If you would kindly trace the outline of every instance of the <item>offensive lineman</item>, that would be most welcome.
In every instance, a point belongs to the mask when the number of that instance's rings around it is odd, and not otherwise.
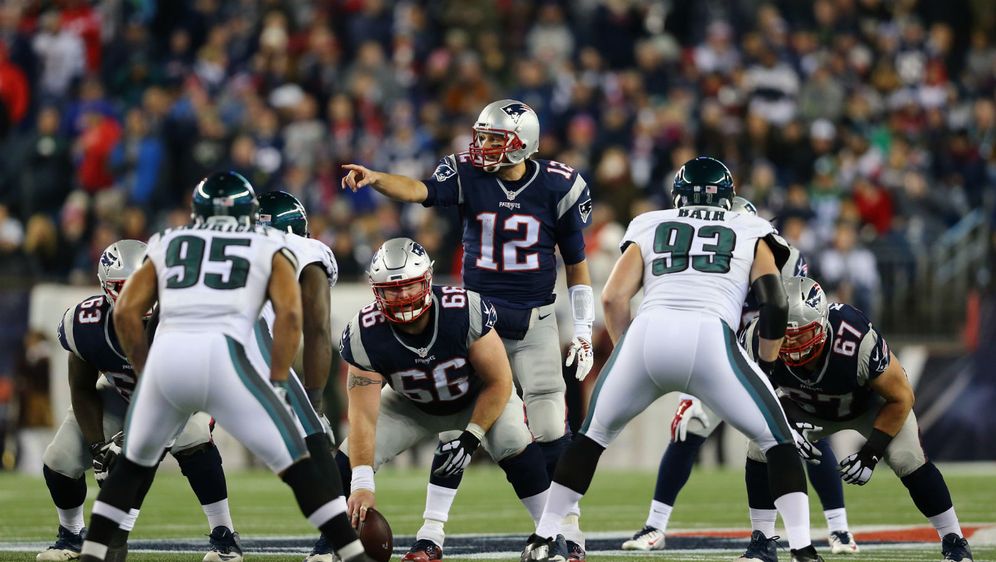
[[[917,421],[912,409],[914,395],[904,370],[883,337],[860,311],[847,304],[829,302],[818,283],[804,276],[784,279],[789,305],[787,334],[769,376],[784,397],[785,410],[792,423],[808,423],[813,429],[807,435],[815,440],[845,429],[856,430],[868,439],[858,452],[848,456],[838,464],[842,479],[851,484],[864,485],[869,481],[878,462],[884,459],[907,488],[914,503],[935,528],[941,541],[943,561],[971,562],[972,556],[967,540],[963,536],[946,483],[936,466],[926,458],[920,442]],[[763,480],[765,458],[752,443],[748,448],[746,479],[753,531],[751,559],[766,562],[778,560],[774,541],[768,538],[774,533],[774,513],[768,488]],[[741,331],[740,340],[751,358],[758,357],[760,341],[758,322],[754,321]]]
[[[661,459],[653,498],[645,526],[621,545],[624,550],[661,550],[665,548],[665,535],[668,522],[678,494],[690,476],[696,456],[706,440],[719,425],[713,412],[694,396],[682,394],[671,425],[671,441]],[[818,464],[806,463],[809,478],[821,501],[829,530],[828,541],[832,554],[851,554],[859,552],[858,546],[849,530],[840,475],[837,470],[837,460],[827,438],[813,443],[822,454],[822,462]],[[780,270],[784,277],[805,276],[808,272],[807,261],[796,248],[790,246],[790,256]],[[757,208],[748,200],[739,196],[734,196],[731,211],[757,215]],[[740,323],[744,325],[757,315],[757,304],[752,293],[748,293]],[[774,519],[774,511],[767,514]]]
[[[365,307],[348,323],[341,340],[341,355],[349,365],[347,388],[350,432],[337,457],[344,480],[343,487],[350,486],[349,513],[354,521],[363,521],[367,508],[375,506],[374,473],[381,465],[428,436],[456,430],[458,436],[440,447],[445,459],[434,471],[441,478],[463,473],[477,447],[483,446],[503,471],[534,521],[539,521],[549,486],[541,452],[523,420],[523,402],[512,390],[512,374],[502,342],[493,329],[497,318],[493,306],[476,292],[457,287],[431,285],[432,263],[423,247],[407,237],[385,241],[371,262],[369,277],[376,301]]]
[[[586,493],[601,453],[632,418],[663,394],[677,390],[699,397],[702,401],[756,443],[769,461],[768,483],[785,523],[794,561],[822,561],[810,541],[805,475],[790,427],[763,370],[772,368],[785,331],[786,301],[775,253],[787,258],[787,250],[774,236],[774,228],[765,220],[745,214],[729,212],[735,189],[728,168],[716,159],[700,157],[686,162],[675,175],[672,193],[676,209],[646,213],[633,219],[622,241],[623,255],[617,262],[602,294],[606,326],[615,346],[596,387],[585,424],[559,463],[542,518],[522,553],[522,560],[566,561],[568,554],[559,526],[565,512]],[[746,358],[731,327],[737,325],[748,288],[753,289],[759,304],[760,368]],[[635,319],[631,319],[630,300],[643,285],[645,295]]]
[[[295,273],[296,258],[286,245],[286,234],[254,224],[257,202],[251,183],[235,172],[219,172],[206,177],[193,191],[193,225],[167,230],[151,237],[146,261],[125,285],[113,314],[120,340],[140,379],[126,422],[123,451],[94,504],[89,533],[83,545],[81,560],[104,560],[111,535],[125,519],[139,485],[153,469],[165,445],[193,411],[205,411],[258,456],[292,488],[301,509],[311,523],[333,537],[345,537],[339,556],[346,561],[369,561],[346,516],[344,497],[336,497],[331,484],[324,482],[285,404],[290,365],[301,336],[301,297]],[[274,306],[273,339],[269,384],[256,372],[246,356],[245,343],[267,297]],[[151,350],[142,336],[141,316],[159,298],[160,324]]]
[[[125,414],[136,385],[135,374],[118,341],[112,316],[115,303],[127,278],[140,267],[146,252],[146,244],[137,240],[119,240],[103,251],[98,264],[98,277],[103,294],[89,297],[67,310],[58,327],[58,341],[68,352],[71,405],[69,412],[43,456],[43,473],[60,520],[57,542],[36,556],[37,561],[78,560],[85,535],[83,509],[86,493],[85,470],[92,465],[96,482],[102,485],[120,450]],[[208,415],[194,414],[169,448],[195,493],[208,520],[210,549],[203,562],[238,562],[242,559],[228,504],[226,482],[219,451],[212,441]],[[135,507],[129,510],[126,528],[132,528],[139,512],[138,507],[152,483],[151,476],[140,489]]]
[[[594,305],[582,230],[590,224],[592,204],[589,187],[577,171],[559,162],[530,158],[537,152],[540,135],[538,115],[528,106],[518,100],[503,99],[485,106],[473,127],[473,139],[467,151],[442,157],[431,178],[420,181],[347,163],[342,185],[354,191],[368,185],[392,199],[430,206],[459,206],[463,217],[463,284],[493,302],[498,314],[496,329],[504,344],[525,405],[529,428],[544,452],[549,476],[571,438],[566,432],[565,386],[558,350],[560,342],[554,309],[554,285],[557,278],[555,248],[564,260],[575,334],[567,354],[566,367],[577,363],[576,378],[583,380],[593,365],[592,336]],[[428,487],[424,522],[405,561],[424,562],[441,559],[445,524],[461,478],[432,477]],[[584,560],[584,538],[578,526],[579,511],[572,509],[564,531],[575,560]],[[433,463],[433,470],[446,458],[438,452]]]

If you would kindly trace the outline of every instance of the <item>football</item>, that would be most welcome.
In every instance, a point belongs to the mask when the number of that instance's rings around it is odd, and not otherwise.
[[[360,523],[358,534],[365,551],[371,557],[378,562],[389,562],[393,552],[393,535],[389,523],[377,510],[371,508],[367,510],[365,520]]]

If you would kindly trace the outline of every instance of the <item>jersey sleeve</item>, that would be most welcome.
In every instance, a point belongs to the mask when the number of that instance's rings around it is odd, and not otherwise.
[[[863,336],[859,346],[858,355],[858,371],[857,376],[859,384],[864,385],[876,378],[886,371],[890,364],[891,360],[890,350],[885,339],[879,331],[869,322],[868,327],[868,332]]]
[[[650,219],[645,215],[640,215],[633,219],[628,226],[620,243],[620,251],[625,252],[629,245],[635,243],[639,245],[644,237],[650,223]],[[647,250],[647,248],[640,248],[643,250]]]
[[[467,345],[469,346],[492,330],[497,320],[497,312],[493,305],[479,294],[473,291],[467,291],[469,322]]]
[[[426,207],[437,206],[451,206],[463,203],[462,187],[459,174],[456,156],[451,154],[441,159],[430,178],[422,180],[428,191],[426,198],[421,204]]]
[[[568,180],[570,187],[566,192],[560,195],[557,204],[557,233],[568,233],[580,231],[591,225],[591,217],[593,205],[589,187],[578,171],[574,170]]]
[[[60,344],[64,349],[79,357],[81,357],[75,342],[74,325],[76,310],[78,305],[74,305],[66,310],[57,328],[57,333]]]
[[[738,340],[740,344],[746,351],[749,358],[756,362],[758,357],[759,338],[757,330],[758,320],[756,317],[740,330],[738,334]]]
[[[338,267],[332,250],[326,245],[319,240],[307,238],[299,238],[303,242],[294,249],[300,262],[299,264],[302,270],[309,265],[314,264],[318,264],[326,274],[330,288],[334,286],[338,280]]]
[[[340,342],[340,355],[346,362],[362,370],[371,371],[375,370],[372,365],[362,340],[362,336],[359,321],[359,315],[356,315],[347,325],[343,332]]]
[[[143,260],[151,260],[154,266],[157,271],[164,271],[165,267],[165,260],[163,244],[163,231],[152,235],[148,240],[146,253]]]

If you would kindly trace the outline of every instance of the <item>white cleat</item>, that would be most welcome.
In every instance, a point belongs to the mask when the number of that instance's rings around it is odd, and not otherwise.
[[[663,550],[665,547],[665,533],[658,529],[646,525],[643,529],[634,534],[632,538],[626,541],[622,545],[622,550],[628,550],[642,551]]]
[[[832,554],[842,554],[846,555],[855,554],[860,551],[852,534],[848,531],[833,531],[829,534],[828,541]]]

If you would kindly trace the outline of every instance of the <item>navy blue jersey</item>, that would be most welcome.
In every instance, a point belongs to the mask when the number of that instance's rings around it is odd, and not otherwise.
[[[58,339],[63,348],[72,353],[103,374],[125,400],[130,400],[136,385],[136,376],[119,343],[114,329],[111,306],[103,294],[88,298],[66,311],[58,327]]]
[[[824,355],[817,370],[811,372],[801,367],[789,367],[779,359],[771,375],[772,383],[802,409],[816,417],[832,421],[839,421],[852,419],[866,412],[873,403],[874,392],[868,383],[883,373],[890,365],[890,351],[885,339],[859,310],[847,304],[835,303],[829,306],[830,328],[824,348]],[[759,339],[755,319],[740,333],[740,340],[752,358],[757,359]],[[748,346],[743,344],[748,341],[752,343]]]
[[[380,373],[393,389],[413,401],[420,410],[433,415],[449,415],[463,410],[475,401],[481,385],[469,360],[469,346],[493,329],[497,317],[493,306],[476,292],[450,286],[433,286],[433,305],[428,313],[432,315],[423,334],[408,334],[396,329],[378,310],[375,303],[366,306],[349,322],[342,335],[340,352],[344,360],[360,369]]]
[[[590,224],[592,205],[589,187],[577,171],[559,162],[544,160],[527,160],[526,173],[519,182],[503,182],[497,175],[472,166],[467,152],[444,157],[439,163],[432,177],[424,181],[429,190],[424,206],[460,206],[463,222],[463,284],[501,305],[516,308],[531,308],[551,303],[556,279],[555,247],[559,247],[566,262],[572,265],[584,259],[582,230]]]

